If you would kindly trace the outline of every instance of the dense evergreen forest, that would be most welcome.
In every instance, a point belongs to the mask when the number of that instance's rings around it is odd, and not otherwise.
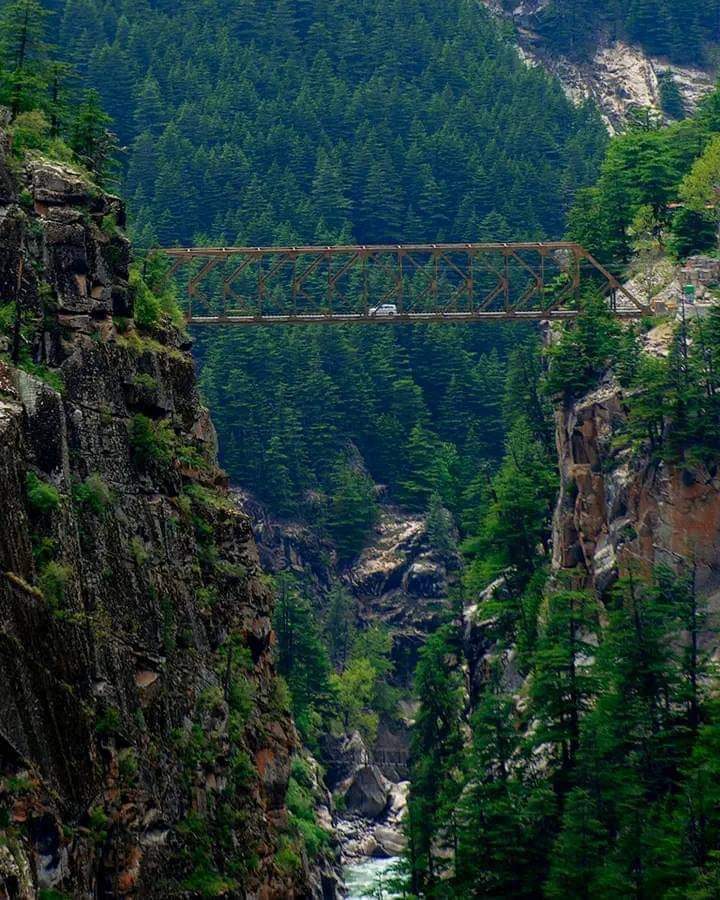
[[[454,513],[464,537],[466,598],[502,575],[503,587],[486,606],[488,639],[497,643],[496,664],[469,714],[459,624],[453,616],[428,640],[415,676],[419,707],[414,734],[407,876],[413,892],[426,897],[716,897],[720,891],[719,721],[711,664],[699,641],[709,628],[705,604],[689,571],[628,572],[605,599],[549,579],[550,517],[558,486],[550,417],[550,404],[582,394],[610,367],[628,392],[628,424],[618,440],[665,462],[716,461],[720,445],[720,316],[675,331],[666,357],[649,359],[640,351],[639,329],[621,329],[602,303],[589,296],[582,314],[542,359],[537,342],[524,332],[451,329],[231,332],[199,347],[206,389],[232,474],[283,515],[303,515],[331,533],[344,560],[358,552],[377,514],[377,483],[387,484],[392,500],[430,513],[439,544],[448,539],[446,508]],[[73,84],[64,65],[38,79],[6,61],[0,92],[13,111],[15,140],[88,166],[98,179],[121,180],[129,193],[139,240],[249,242],[557,236],[566,229],[618,271],[643,256],[682,256],[715,244],[720,174],[720,93],[709,98],[695,117],[664,129],[650,114],[609,144],[593,111],[572,108],[552,81],[521,64],[484,13],[471,4],[366,4],[348,11],[340,3],[208,4],[70,1],[53,3],[60,42],[80,74]],[[277,617],[278,657],[299,727],[309,745],[337,721],[372,738],[379,716],[394,709],[388,635],[378,628],[356,633],[348,595],[335,591],[322,628],[297,583],[280,580]],[[172,297],[155,297],[136,271],[138,314],[151,320],[172,308]],[[95,84],[126,150],[113,172],[111,139]],[[627,31],[647,5],[639,0],[610,20]],[[509,658],[524,686],[520,703],[505,673]],[[38,60],[47,53],[40,28],[30,44]],[[74,112],[58,100],[63,91],[83,97]],[[5,23],[17,21],[18,3],[4,3]],[[673,22],[673,4],[665,3],[655,20]],[[574,22],[569,5],[555,3],[563,22]],[[698,11],[697,28],[710,25]]]
[[[59,41],[86,84],[97,87],[125,148],[123,181],[138,243],[208,241],[218,245],[536,238],[561,236],[574,192],[593,181],[607,138],[594,110],[573,108],[557,85],[539,70],[528,70],[479,4],[457,0],[441,6],[424,1],[351,5],[335,0],[220,3],[71,0],[56,4]],[[376,512],[372,481],[389,486],[392,499],[423,509],[434,491],[458,514],[472,473],[498,458],[503,438],[500,409],[507,348],[526,339],[518,330],[395,330],[334,332],[215,333],[209,342],[197,336],[204,388],[220,434],[224,464],[237,482],[251,489],[281,515],[304,515],[327,526],[345,556],[357,551]]]
[[[717,761],[718,742],[717,669],[710,655],[715,639],[707,600],[697,590],[693,560],[649,574],[630,568],[605,598],[550,574],[547,553],[548,508],[542,497],[552,497],[555,460],[536,452],[529,465],[510,434],[503,464],[488,486],[472,539],[467,542],[466,596],[473,597],[495,577],[503,576],[502,586],[482,608],[484,640],[496,643],[495,662],[467,720],[461,629],[452,621],[433,635],[423,651],[415,681],[422,704],[415,731],[408,870],[414,890],[429,897],[711,898],[719,891],[720,824]],[[608,369],[626,389],[627,423],[614,434],[614,446],[689,469],[704,463],[714,471],[720,451],[719,410],[720,314],[676,325],[665,357],[642,353],[640,335],[653,321],[631,328],[619,326],[601,302],[588,298],[583,313],[548,352],[549,370],[540,379],[540,393],[566,403],[595,387]],[[680,258],[699,242],[712,243],[718,220],[716,185],[720,182],[720,93],[713,94],[691,121],[663,129],[650,122],[612,140],[597,185],[579,196],[569,221],[620,267],[634,253],[647,262],[674,255]],[[468,753],[467,726],[472,732],[472,750]]]
[[[552,0],[540,13],[540,29],[550,46],[562,52],[581,57],[595,46],[599,35],[604,34],[611,40],[621,39],[640,45],[650,54],[669,58],[675,63],[687,65],[707,64],[714,62],[720,31],[720,4],[715,0],[630,0],[624,3],[617,0]],[[514,8],[515,3],[503,2],[508,9]]]
[[[203,241],[250,244],[330,242],[349,235],[363,243],[460,237],[559,234],[575,187],[592,179],[605,138],[591,110],[574,111],[557,86],[539,71],[528,71],[477,3],[454,1],[440,6],[421,0],[399,3],[368,2],[354,7],[335,0],[214,2],[55,0],[58,41],[82,77],[97,88],[127,150],[125,192],[131,203],[139,243]]]

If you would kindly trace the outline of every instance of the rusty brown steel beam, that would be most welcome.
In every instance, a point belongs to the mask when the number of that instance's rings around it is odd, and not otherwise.
[[[249,247],[187,247],[153,248],[154,252],[159,252],[170,257],[226,257],[239,255],[260,256],[293,254],[298,255],[313,255],[320,254],[338,255],[359,252],[423,252],[430,253],[434,251],[445,252],[454,252],[472,250],[541,250],[577,249],[587,253],[580,245],[574,242],[554,241],[548,242],[442,243],[407,244],[330,245],[326,246],[308,245]]]
[[[568,321],[579,315],[577,310],[556,310],[545,311],[541,310],[519,311],[508,315],[504,311],[490,312],[408,313],[398,314],[394,316],[374,316],[362,313],[351,313],[279,315],[265,314],[256,316],[228,314],[227,316],[194,316],[190,323],[194,325],[323,325],[370,324],[374,325],[423,324],[442,323],[446,324],[509,321],[541,322],[546,321]],[[633,319],[638,317],[632,310],[618,310],[614,316],[623,319]]]
[[[614,313],[627,319],[652,312],[583,247],[573,241],[540,242],[451,243],[265,247],[208,247],[164,248],[157,250],[171,261],[168,277],[190,265],[186,289],[189,296],[188,320],[198,324],[313,324],[323,322],[370,322],[374,324],[460,321],[566,319],[578,314],[576,309],[565,305],[579,297],[584,274],[588,269],[606,292],[623,295],[630,307]],[[193,314],[192,300],[199,297],[212,309],[212,303],[198,287],[222,263],[232,263],[230,275],[221,276],[222,315]],[[370,316],[370,271],[379,279],[373,305],[393,301],[398,308],[395,316]],[[236,292],[234,283],[243,273],[257,270],[255,286],[248,287],[243,298]],[[356,272],[362,298],[342,289],[351,285]],[[228,313],[227,304],[230,296],[247,307]],[[324,288],[310,280],[326,270]],[[306,309],[297,309],[301,297]],[[292,314],[286,310],[291,299]],[[355,311],[361,301],[363,312]],[[496,283],[488,285],[488,275]]]

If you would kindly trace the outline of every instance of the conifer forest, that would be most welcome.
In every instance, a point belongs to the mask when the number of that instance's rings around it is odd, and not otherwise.
[[[0,900],[219,897],[271,900],[546,898],[709,900],[720,895],[720,3],[715,0],[445,0],[172,0],[0,0]],[[369,302],[351,276],[346,303],[367,309],[358,324],[188,324],[188,294],[215,305],[225,289],[212,264],[180,269],[162,250],[184,248],[353,248],[492,244],[506,261],[492,279],[544,308],[535,318],[498,310],[495,321],[393,323],[405,283],[388,269],[373,277]],[[421,277],[476,289],[445,255],[441,276],[415,263],[409,298],[417,300]],[[557,244],[581,250],[594,266],[578,278]],[[519,245],[540,249],[541,275],[524,263]]]

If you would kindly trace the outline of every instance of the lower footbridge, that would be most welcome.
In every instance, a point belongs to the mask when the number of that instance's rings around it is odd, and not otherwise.
[[[273,326],[278,325],[437,323],[500,321],[563,320],[575,317],[583,294],[593,289],[606,296],[610,307],[619,318],[638,318],[652,311],[581,245],[571,242],[533,242],[529,243],[478,243],[264,247],[176,247],[153,250],[168,259],[166,278],[175,280],[185,298],[184,311],[188,323],[199,325]]]

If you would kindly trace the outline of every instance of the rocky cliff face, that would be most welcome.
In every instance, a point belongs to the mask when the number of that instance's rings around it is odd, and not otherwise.
[[[631,563],[648,572],[659,563],[674,567],[681,561],[696,563],[697,589],[713,603],[720,587],[720,475],[714,468],[676,466],[655,462],[617,440],[626,416],[623,392],[610,376],[596,390],[557,412],[557,437],[562,485],[554,522],[554,565],[556,569],[579,569],[585,579],[602,594]],[[651,333],[647,343],[662,353],[662,341]]]
[[[361,628],[379,624],[392,633],[396,680],[403,688],[410,688],[418,654],[428,635],[437,627],[450,602],[449,593],[459,576],[460,558],[456,553],[441,553],[431,547],[425,518],[391,506],[383,506],[378,524],[364,551],[350,566],[340,567],[331,544],[322,540],[310,527],[299,523],[277,521],[249,495],[237,491],[238,502],[250,515],[264,570],[273,573],[288,571],[301,578],[305,591],[320,611],[327,607],[327,593],[334,584],[342,584],[355,599],[358,624]],[[401,824],[407,806],[410,732],[409,724],[415,711],[413,702],[402,702],[396,721],[382,721],[374,746],[367,746],[359,733],[324,737],[322,749],[326,784],[336,797],[342,797],[342,812],[334,811],[334,826],[340,840],[342,858],[345,863],[400,855],[405,847]]]
[[[279,898],[320,894],[286,812],[285,795],[296,736],[272,667],[271,595],[264,583],[248,519],[226,497],[216,463],[214,430],[199,400],[187,340],[168,323],[144,330],[134,327],[123,206],[70,169],[39,160],[8,168],[4,140],[0,160],[0,306],[6,334],[0,340],[0,529],[0,898],[31,898],[44,888],[69,897],[174,897],[208,895]]]
[[[647,451],[630,445],[624,434],[628,414],[626,392],[608,372],[593,390],[571,403],[558,405],[555,414],[556,439],[561,484],[553,520],[552,576],[567,578],[576,588],[594,590],[602,599],[620,577],[631,571],[648,577],[659,564],[684,573],[694,565],[696,591],[707,603],[714,627],[703,638],[710,650],[718,648],[716,625],[720,609],[720,473],[716,467],[672,465],[652,459]],[[526,677],[518,671],[515,648],[499,648],[493,637],[495,622],[486,611],[488,600],[502,597],[508,586],[501,577],[465,609],[464,651],[468,666],[468,683],[471,706],[476,702],[500,660],[504,690],[516,697],[520,706],[524,701]],[[644,336],[645,351],[651,354],[667,354],[673,326],[668,320]],[[696,281],[706,267],[701,261],[692,268]]]
[[[661,82],[664,77],[671,77],[677,86],[687,112],[693,112],[700,100],[714,87],[714,73],[700,68],[672,64],[665,60],[650,56],[639,47],[599,35],[597,50],[582,59],[549,51],[539,30],[540,16],[550,0],[522,0],[510,8],[499,0],[481,0],[494,14],[512,22],[515,28],[519,51],[529,65],[540,65],[558,78],[572,102],[581,103],[589,99],[595,101],[610,131],[614,132],[622,128],[631,109],[639,107],[661,108]]]
[[[362,628],[379,623],[393,634],[393,657],[398,678],[409,686],[420,649],[426,638],[438,625],[443,611],[447,608],[449,591],[458,578],[461,561],[458,553],[439,553],[430,546],[425,518],[391,506],[382,506],[378,523],[363,552],[350,566],[340,568],[332,544],[320,538],[311,527],[298,523],[277,521],[247,493],[236,491],[238,502],[250,515],[263,569],[270,573],[289,571],[302,578],[304,586],[320,611],[326,607],[326,594],[335,582],[344,585],[356,601],[358,623]]]

